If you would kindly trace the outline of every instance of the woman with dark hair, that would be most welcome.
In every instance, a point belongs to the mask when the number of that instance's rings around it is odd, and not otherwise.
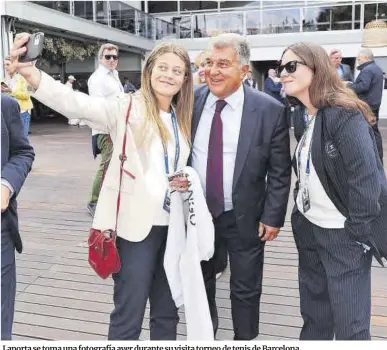
[[[372,129],[373,115],[367,104],[358,99],[354,93],[343,84],[332,65],[326,51],[320,46],[308,43],[295,43],[284,51],[277,73],[280,78],[287,96],[295,100],[301,107],[294,117],[296,138],[299,142],[295,152],[294,165],[298,180],[295,191],[295,205],[292,215],[292,227],[299,255],[299,280],[301,313],[304,321],[300,336],[301,340],[370,340],[371,278],[371,263],[373,254],[381,261],[380,251],[386,257],[387,207],[387,183],[383,167],[379,157]]]

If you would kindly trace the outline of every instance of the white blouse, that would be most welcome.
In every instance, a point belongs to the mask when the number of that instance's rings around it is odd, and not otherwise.
[[[312,139],[315,122],[315,118],[314,117],[306,131],[304,146],[301,150],[301,161],[299,182],[300,186],[296,201],[298,209],[309,221],[316,225],[324,228],[337,229],[344,228],[344,224],[346,219],[338,210],[328,196],[325,191],[314,168],[312,157],[310,155],[310,172],[307,186],[309,194],[310,208],[307,212],[303,212],[302,190],[305,183],[306,176],[306,166],[309,149]],[[297,165],[298,163],[299,148],[303,145],[301,141],[296,149]]]

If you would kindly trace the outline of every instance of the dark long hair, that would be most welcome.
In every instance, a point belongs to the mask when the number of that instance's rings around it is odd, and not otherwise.
[[[375,118],[368,104],[359,99],[353,90],[347,87],[340,78],[332,64],[327,53],[323,47],[312,43],[304,42],[298,42],[287,47],[284,51],[281,58],[289,49],[298,56],[310,68],[314,71],[314,74],[311,85],[309,88],[309,93],[311,104],[318,109],[330,106],[335,106],[344,108],[350,110],[357,110],[361,112],[370,124],[374,123]],[[289,98],[290,104],[301,104],[298,100],[293,98]]]

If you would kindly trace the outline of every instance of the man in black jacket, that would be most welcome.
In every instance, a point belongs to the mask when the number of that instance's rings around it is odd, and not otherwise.
[[[379,111],[381,104],[384,81],[382,69],[374,62],[373,52],[369,49],[360,49],[357,59],[358,64],[357,68],[360,72],[354,83],[349,83],[348,86],[354,90],[360,99],[366,102],[370,107],[376,118],[376,122],[373,127],[375,135],[379,155],[383,163],[383,149],[381,133],[378,128],[379,115]]]
[[[18,219],[16,198],[31,168],[35,155],[33,149],[24,133],[24,129],[22,120],[20,116],[20,109],[17,101],[9,96],[2,94],[1,97],[1,340],[11,340],[16,287],[15,249],[20,253],[22,250],[22,243],[18,228]]]

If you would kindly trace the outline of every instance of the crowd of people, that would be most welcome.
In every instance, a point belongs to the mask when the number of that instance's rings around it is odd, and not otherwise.
[[[113,275],[113,309],[110,316],[108,340],[139,340],[147,299],[150,304],[150,340],[176,340],[179,319],[176,305],[163,263],[167,244],[172,209],[171,192],[185,194],[191,186],[186,177],[167,177],[188,166],[196,172],[206,201],[196,211],[208,210],[211,215],[215,235],[213,256],[200,262],[214,338],[219,325],[216,301],[216,278],[229,263],[231,311],[235,340],[251,340],[258,337],[263,274],[265,242],[275,240],[284,224],[291,184],[292,167],[297,178],[291,222],[299,257],[300,312],[304,321],[300,336],[301,340],[369,340],[371,309],[371,264],[373,256],[381,263],[387,256],[387,180],[383,166],[378,121],[383,75],[377,67],[369,50],[361,50],[357,59],[360,73],[354,83],[348,69],[341,64],[341,53],[337,50],[328,53],[319,45],[303,42],[292,44],[284,50],[277,67],[269,71],[264,93],[259,90],[250,70],[250,48],[247,38],[236,34],[222,34],[210,39],[208,49],[194,61],[199,71],[193,76],[188,52],[176,43],[161,43],[150,52],[142,68],[141,89],[133,93],[128,83],[121,85],[117,70],[120,49],[111,43],[101,46],[98,56],[100,64],[88,81],[89,95],[60,83],[36,67],[34,62],[20,63],[17,58],[23,53],[30,34],[20,33],[16,37],[10,52],[7,70],[28,85],[34,98],[70,119],[77,119],[92,128],[94,155],[101,153],[101,163],[95,178],[87,207],[93,216],[93,227],[102,230],[117,226],[117,246],[122,268]],[[34,154],[22,125],[23,115],[29,108],[10,86],[8,91],[18,100],[2,94],[2,333],[2,340],[11,339],[16,286],[15,249],[21,251],[21,239],[17,224],[16,197],[32,165]],[[288,115],[289,106],[294,106],[294,133],[298,143],[292,162],[291,156]],[[117,214],[117,192],[121,197],[121,205]]]

